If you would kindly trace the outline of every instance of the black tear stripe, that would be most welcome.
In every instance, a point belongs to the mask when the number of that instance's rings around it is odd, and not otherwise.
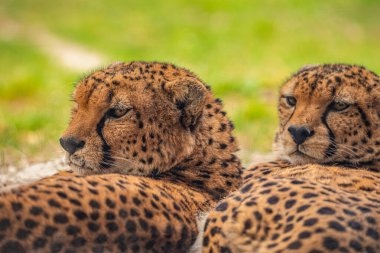
[[[102,153],[103,155],[102,160],[99,165],[100,165],[101,168],[109,168],[113,162],[114,160],[111,156],[110,150],[111,150],[110,146],[107,143],[103,135],[102,130],[103,130],[106,118],[106,115],[104,115],[97,125],[96,130],[98,134],[101,139],[102,143]]]
[[[330,157],[336,153],[337,148],[335,142],[335,136],[334,134],[327,123],[327,117],[329,113],[332,109],[332,104],[330,104],[326,109],[321,118],[322,123],[324,124],[328,131],[329,139],[330,144],[329,145],[325,152],[325,156],[326,158]]]
[[[371,126],[370,120],[369,122],[367,115],[366,114],[361,107],[357,104],[355,104],[356,108],[357,108],[361,118],[364,123],[366,127],[366,129],[367,137],[370,138],[372,137],[372,134],[371,129],[368,128]]]
[[[297,105],[295,105],[293,110],[291,114],[283,126],[282,131],[283,133],[285,131],[285,127],[291,119],[292,118],[295,111],[297,107]]]
[[[357,104],[355,104],[356,108],[357,108],[362,120],[367,128],[368,127],[370,126],[370,123],[366,114],[361,107]]]

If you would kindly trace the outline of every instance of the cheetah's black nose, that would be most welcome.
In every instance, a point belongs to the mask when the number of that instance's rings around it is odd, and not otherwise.
[[[65,151],[66,150],[70,155],[72,154],[79,149],[83,148],[85,144],[85,142],[74,137],[61,137],[59,140],[61,145]]]
[[[303,126],[293,126],[293,125],[288,128],[288,130],[292,138],[297,145],[300,145],[305,142],[305,140],[313,135],[314,135],[314,131],[312,131],[307,128]]]

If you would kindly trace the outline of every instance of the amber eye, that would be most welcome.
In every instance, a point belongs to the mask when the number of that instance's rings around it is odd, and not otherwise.
[[[291,96],[286,96],[288,97],[285,97],[287,104],[292,107],[295,106],[297,101],[295,97]]]
[[[350,105],[350,104],[340,101],[335,101],[337,102],[333,102],[332,107],[333,109],[337,111],[341,111],[347,109]]]
[[[113,118],[119,118],[127,114],[131,109],[129,108],[111,108],[107,113],[107,115]]]

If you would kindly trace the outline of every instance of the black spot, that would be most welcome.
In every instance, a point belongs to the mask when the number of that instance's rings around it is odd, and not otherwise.
[[[261,186],[266,188],[267,187],[273,186],[278,184],[275,182],[268,182],[264,184]]]
[[[151,219],[153,217],[153,213],[149,210],[144,208],[144,211],[145,217]]]
[[[115,192],[115,187],[114,187],[111,185],[106,185],[105,187],[112,192]]]
[[[368,216],[370,217],[366,217],[367,222],[370,224],[376,224],[376,219],[372,217]]]
[[[51,207],[60,208],[61,207],[60,203],[53,199],[49,199],[48,202],[48,203]]]
[[[220,211],[220,212],[224,211],[228,208],[228,204],[227,202],[223,202],[219,204],[215,209],[216,211]]]
[[[66,229],[66,233],[69,235],[75,235],[80,232],[80,229],[78,227],[71,225],[69,225]]]
[[[282,216],[280,214],[276,214],[273,218],[273,221],[277,223],[278,221],[282,219]]]
[[[304,231],[298,234],[298,236],[299,239],[305,239],[310,237],[311,236],[311,232],[307,231]]]
[[[106,205],[110,208],[114,208],[116,205],[114,201],[108,198],[106,200]]]
[[[139,223],[142,229],[146,231],[148,230],[148,224],[145,220],[140,218],[139,221]]]
[[[119,212],[119,216],[122,218],[126,218],[128,215],[127,211],[124,209],[120,209]]]
[[[320,214],[327,215],[331,215],[335,214],[335,210],[331,209],[333,208],[327,207],[323,207],[319,209],[318,212]]]
[[[296,200],[292,199],[287,201],[286,200],[285,207],[287,209],[291,209],[289,208],[293,207],[296,202]]]
[[[267,202],[272,205],[277,204],[279,200],[280,199],[276,196],[270,196],[272,197],[268,198]]]
[[[52,253],[56,253],[60,252],[64,245],[62,244],[64,243],[55,242],[57,243],[53,243],[50,247]]]
[[[135,233],[136,231],[136,223],[134,221],[130,220],[129,219],[126,223],[126,227],[127,231],[131,233]]]
[[[99,213],[97,212],[93,212],[90,214],[90,218],[93,220],[97,220],[99,217]]]
[[[323,241],[323,245],[326,249],[331,250],[331,251],[336,249],[339,248],[339,243],[335,238],[329,237],[325,237]]]
[[[75,247],[80,247],[86,244],[86,239],[82,237],[76,237],[78,238],[74,238],[71,242],[71,246],[72,245]]]
[[[30,208],[30,213],[35,216],[40,215],[43,211],[43,209],[41,207],[33,206]]]
[[[361,224],[357,222],[352,220],[353,221],[350,221],[348,222],[348,226],[355,230],[359,231],[363,229],[362,225]]]
[[[1,248],[1,252],[4,253],[26,253],[25,249],[23,247],[19,242],[13,241],[7,241]]]
[[[67,194],[65,192],[59,191],[58,190],[57,194],[59,197],[64,199],[67,198]]]
[[[46,244],[47,242],[48,241],[44,238],[39,237],[39,239],[38,237],[35,241],[34,239],[33,245],[33,249],[43,248]]]
[[[329,223],[329,227],[339,232],[343,232],[346,231],[346,228],[339,223],[340,222],[334,221],[330,221]]]
[[[138,210],[134,208],[131,208],[130,212],[131,216],[139,216],[140,214]]]
[[[23,207],[21,203],[17,202],[11,202],[11,205],[14,212],[20,211],[22,208]]]
[[[141,202],[138,198],[135,197],[132,199],[134,204],[138,206],[142,203]]]
[[[72,191],[78,193],[82,191],[77,188],[73,186],[68,186],[68,189]]]
[[[209,245],[209,237],[207,236],[206,235],[203,239],[203,246],[205,247]]]
[[[310,219],[306,219],[304,222],[304,226],[311,226],[315,225],[318,221],[318,219],[316,218],[308,218]]]
[[[227,148],[227,144],[223,143],[220,144],[220,149],[226,149]]]
[[[79,220],[83,220],[87,218],[88,217],[86,213],[80,210],[78,210],[74,211],[74,213],[75,217]]]
[[[252,227],[252,223],[251,219],[246,219],[244,222],[244,230],[247,230],[251,228]]]
[[[311,193],[307,193],[303,195],[303,198],[307,199],[317,197],[318,195],[319,194]]]
[[[115,222],[110,222],[106,224],[106,226],[109,232],[113,232],[117,231],[119,227],[118,226]]]
[[[366,235],[377,241],[378,241],[380,237],[379,236],[379,232],[378,232],[375,230],[371,228],[370,227],[367,231]]]
[[[45,227],[44,234],[44,235],[48,236],[52,236],[55,232],[57,232],[58,229],[54,227],[48,225]]]
[[[287,246],[287,248],[292,250],[301,248],[302,244],[300,241],[295,241],[291,243]]]
[[[343,209],[343,212],[348,215],[353,216],[357,215],[356,214],[355,212],[347,209]]]
[[[298,213],[302,212],[310,207],[310,205],[306,204],[307,205],[303,205],[297,208],[297,213]]]
[[[24,222],[25,226],[30,229],[34,229],[37,225],[38,227],[38,223],[35,221],[31,219],[26,219]]]
[[[31,232],[30,230],[20,229],[19,228],[16,234],[16,237],[21,240],[26,239],[29,235]]]
[[[68,218],[65,214],[61,213],[59,214],[55,214],[53,218],[55,223],[64,224],[68,222]]]
[[[0,220],[0,231],[3,231],[10,227],[10,220],[6,218],[4,218]]]
[[[241,189],[240,191],[243,193],[245,193],[251,190],[251,189],[253,185],[254,184],[250,183],[246,185],[242,188]]]
[[[254,213],[255,218],[259,221],[263,220],[262,219],[262,214],[260,212],[256,211]]]
[[[95,239],[95,242],[101,244],[106,242],[108,238],[107,239],[107,235],[103,234],[99,234]]]
[[[290,231],[294,228],[294,225],[293,224],[289,224],[285,226],[284,233],[286,233]]]
[[[221,247],[220,249],[220,253],[232,253],[231,249],[228,247]]]
[[[100,207],[99,201],[98,203],[96,200],[90,200],[90,202],[89,203],[92,208],[99,209]]]
[[[363,213],[367,213],[371,211],[372,210],[366,207],[359,206],[357,209],[361,211]]]
[[[362,245],[360,244],[361,243],[355,240],[351,240],[350,243],[350,247],[357,251],[358,253],[358,251],[362,251]]]
[[[117,217],[116,216],[113,212],[106,212],[106,215],[105,216],[107,220],[113,220]]]
[[[99,230],[100,226],[99,224],[93,222],[89,222],[87,225],[88,229],[91,231],[95,232]]]

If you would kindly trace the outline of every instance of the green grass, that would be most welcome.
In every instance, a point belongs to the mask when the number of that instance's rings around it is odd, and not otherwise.
[[[129,1],[119,0],[100,1],[68,0],[64,1],[26,0],[4,0],[0,5],[0,21],[2,16],[15,21],[25,27],[33,25],[43,27],[57,36],[105,55],[109,61],[152,60],[172,62],[191,69],[211,85],[216,95],[224,99],[227,110],[235,123],[240,143],[245,155],[254,151],[269,152],[277,121],[276,115],[277,87],[293,72],[303,65],[312,63],[341,62],[362,64],[376,72],[380,72],[380,15],[380,2],[375,0],[341,0],[331,1],[271,0],[267,1],[235,0],[224,1],[208,0]],[[0,150],[4,150],[6,160],[16,160],[20,153],[32,158],[46,159],[57,151],[57,139],[67,123],[69,108],[68,100],[72,84],[82,73],[68,71],[24,36],[9,36],[0,33],[0,131]]]

